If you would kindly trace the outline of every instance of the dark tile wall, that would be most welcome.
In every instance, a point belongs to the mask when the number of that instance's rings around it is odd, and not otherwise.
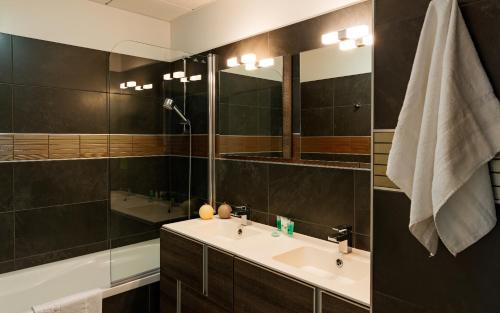
[[[304,136],[370,136],[371,132],[371,73],[369,73],[305,82],[301,83],[300,89],[301,99],[301,115],[300,119],[301,127],[301,134]],[[354,107],[357,104],[361,106],[358,108]]]
[[[103,304],[102,313],[160,313],[160,289],[159,282],[135,289],[107,298],[103,299]]]
[[[232,205],[245,205],[252,209],[252,217],[255,221],[275,225],[275,216],[280,215],[288,217],[295,221],[295,228],[296,232],[323,239],[332,234],[332,227],[342,224],[349,224],[354,226],[355,246],[365,250],[369,250],[370,220],[370,172],[364,171],[304,166],[299,166],[243,161],[217,160],[216,165],[217,172],[216,180],[217,201],[230,203]]]
[[[275,214],[282,214],[296,220],[295,228],[297,232],[324,239],[331,234],[331,227],[345,222],[354,226],[356,247],[370,251],[370,172],[309,166],[286,165],[256,162],[217,160],[216,165],[216,198],[218,202],[226,201],[233,205],[247,204],[253,210],[252,218],[256,221],[275,225]],[[227,58],[253,52],[259,58],[291,55],[294,65],[298,64],[297,53],[322,47],[320,34],[354,25],[365,24],[372,25],[372,1],[366,1],[356,5],[266,33],[236,42],[213,50],[219,57],[219,69],[224,69]],[[292,99],[294,110],[293,132],[300,132],[300,108],[298,104],[300,84],[298,77],[298,66],[294,66],[295,70],[292,74],[295,93]],[[334,108],[332,103],[328,113],[321,110],[321,114],[311,114],[311,118],[327,119],[331,126],[329,134],[333,134],[333,113]],[[361,113],[368,122],[364,128],[359,130],[362,134],[370,135],[370,107],[366,106]],[[346,109],[348,105],[338,105],[338,115],[342,118],[350,118],[354,113]],[[358,132],[348,125],[339,121],[338,132]],[[338,104],[349,103],[351,94],[339,93]],[[334,90],[313,90],[311,96],[324,92],[333,98]],[[370,94],[360,97],[362,104],[370,104]],[[369,84],[369,75],[360,80],[360,85]],[[353,83],[347,79],[339,84],[349,85]],[[246,96],[245,101],[252,101]],[[317,119],[314,124],[320,124]]]
[[[435,257],[429,258],[427,252],[408,231],[410,200],[403,193],[375,190],[373,202],[373,312],[378,313],[407,312],[412,313],[468,313],[472,312],[491,313],[500,311],[500,302],[497,296],[497,283],[500,278],[500,267],[497,261],[498,247],[500,243],[500,234],[498,227],[476,244],[454,257],[441,245]],[[412,1],[378,0],[375,4],[375,36],[377,40],[374,53],[374,94],[375,128],[395,128],[410,74],[419,36],[429,0]],[[497,56],[500,51],[500,43],[496,40],[500,26],[500,3],[495,0],[460,0],[460,7],[482,62],[497,94],[500,94],[500,64]]]

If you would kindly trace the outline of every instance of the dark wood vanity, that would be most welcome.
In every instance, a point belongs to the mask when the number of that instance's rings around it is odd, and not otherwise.
[[[214,313],[313,313],[317,312],[328,313],[368,313],[370,309],[319,289],[316,287],[281,274],[213,247],[162,228],[161,235],[161,313],[197,313],[201,312]]]

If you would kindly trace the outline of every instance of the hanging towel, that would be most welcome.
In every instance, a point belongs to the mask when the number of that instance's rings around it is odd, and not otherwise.
[[[411,75],[389,157],[387,175],[411,200],[410,231],[433,256],[437,251],[439,238],[450,252],[455,256],[487,234],[496,224],[495,204],[487,164],[500,149],[500,105],[487,78],[463,19],[456,0],[433,0],[429,6],[421,34]]]
[[[102,313],[102,294],[101,290],[96,289],[89,291],[80,293],[49,302],[41,305],[37,305],[32,308],[34,313]]]

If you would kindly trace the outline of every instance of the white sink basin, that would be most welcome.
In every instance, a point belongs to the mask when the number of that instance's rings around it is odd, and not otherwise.
[[[214,219],[213,222],[211,220],[204,225],[193,227],[192,231],[206,238],[209,237],[216,239],[228,241],[235,241],[244,239],[258,235],[262,234],[262,231],[255,229],[250,226],[241,226],[238,220],[234,219],[224,220],[218,219]]]
[[[369,277],[369,267],[365,265],[366,260],[358,260],[347,255],[342,257],[343,264],[341,267],[337,266],[337,260],[341,256],[335,251],[327,251],[307,246],[297,248],[275,256],[272,259],[297,268],[308,273],[322,278],[331,279],[337,279],[349,284]]]

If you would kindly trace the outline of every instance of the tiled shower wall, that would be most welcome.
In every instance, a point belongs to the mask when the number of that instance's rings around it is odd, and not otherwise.
[[[117,214],[110,210],[109,189],[123,190],[148,195],[153,191],[167,191],[181,203],[187,196],[187,176],[188,160],[186,156],[185,137],[171,137],[170,150],[159,150],[155,136],[180,133],[179,126],[172,113],[161,110],[162,93],[179,98],[180,86],[170,86],[168,90],[158,88],[163,72],[176,65],[165,63],[132,67],[137,70],[110,74],[108,87],[109,53],[100,51],[4,34],[0,34],[0,262],[0,273],[37,265],[133,243],[157,237],[159,227]],[[198,134],[194,149],[201,157],[206,149],[206,97],[204,85],[193,84],[188,90],[188,116],[201,122],[193,123],[194,133]],[[193,158],[193,194],[201,201],[206,198],[206,157]],[[129,77],[155,83],[155,89],[141,93],[118,90],[118,84]],[[121,56],[122,61],[128,64],[145,60]],[[119,141],[112,136],[108,139],[110,133],[119,135]],[[107,156],[124,156],[108,160]],[[131,140],[128,148],[127,137]]]
[[[436,256],[429,258],[428,253],[408,231],[410,201],[403,193],[377,187],[374,191],[373,208],[373,313],[469,313],[474,312],[489,313],[500,312],[500,302],[498,298],[498,282],[500,278],[499,248],[500,242],[500,231],[498,227],[471,247],[454,257],[441,245]],[[379,143],[379,148],[375,147],[375,164],[384,165],[392,137],[390,130],[395,128],[406,90],[419,37],[429,0],[409,1],[385,0],[376,0],[375,5],[375,23],[374,80],[375,141]],[[497,95],[500,96],[500,44],[498,40],[498,29],[500,29],[500,3],[496,0],[459,0],[460,7],[482,62]],[[375,185],[390,188],[395,187],[385,177],[385,169],[375,170]]]
[[[248,205],[252,210],[254,220],[274,225],[276,215],[287,216],[295,221],[295,228],[297,232],[325,239],[332,233],[331,227],[346,223],[354,226],[354,242],[356,247],[366,250],[370,250],[370,171],[312,166],[304,166],[259,162],[228,160],[219,159],[216,163],[216,197],[218,202],[226,201],[235,205]],[[225,68],[225,59],[247,53],[256,53],[258,58],[291,55],[295,56],[304,51],[321,48],[321,34],[351,26],[363,24],[371,25],[372,17],[372,1],[366,1],[359,4],[234,43],[213,50],[219,57],[219,69]],[[294,111],[293,132],[300,133],[300,113]],[[295,100],[301,96],[294,94]],[[367,123],[365,131],[370,129]],[[366,112],[370,111],[367,105]]]

